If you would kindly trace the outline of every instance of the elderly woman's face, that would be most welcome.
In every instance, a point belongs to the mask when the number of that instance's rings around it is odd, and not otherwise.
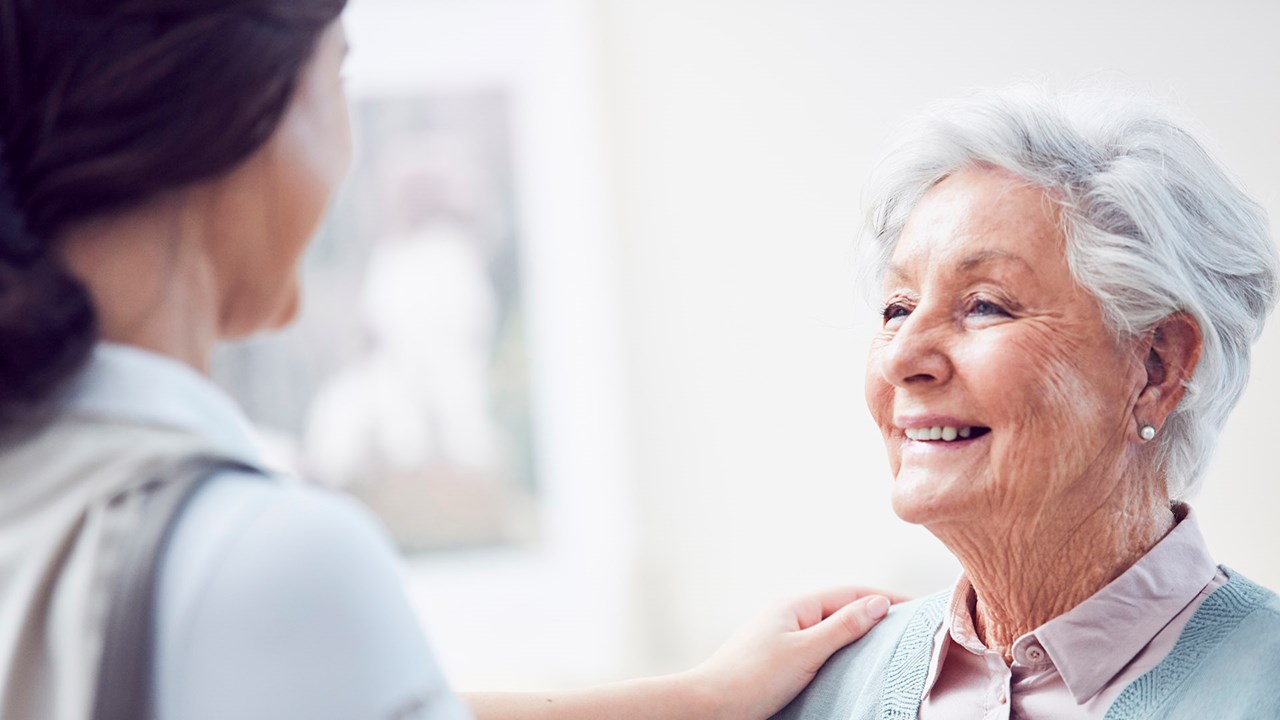
[[[1078,507],[1075,502],[1105,492],[1123,470],[1134,401],[1143,386],[1142,362],[1106,328],[1097,300],[1074,282],[1068,266],[1057,211],[1041,191],[1002,171],[979,169],[953,175],[933,188],[916,206],[898,241],[885,281],[883,325],[872,344],[866,384],[869,407],[883,434],[893,475],[895,511],[907,521],[927,524],[983,518],[1036,516],[1049,509]]]

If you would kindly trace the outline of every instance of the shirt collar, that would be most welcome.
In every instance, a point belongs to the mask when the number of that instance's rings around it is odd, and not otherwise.
[[[72,415],[128,423],[156,426],[188,432],[208,442],[214,449],[250,463],[262,463],[262,449],[252,426],[231,398],[208,379],[187,365],[169,357],[128,345],[102,342],[96,346],[86,367],[71,385],[62,402],[62,410]]]
[[[954,585],[947,610],[935,634],[931,662],[922,697],[928,697],[939,676],[953,642],[959,642],[954,640],[952,629],[963,622],[963,617],[960,612],[968,613],[968,598],[972,588],[963,572]]]
[[[1015,659],[1035,643],[1042,646],[1077,703],[1083,703],[1098,693],[1170,622],[1211,582],[1217,571],[1190,507],[1179,503],[1174,509],[1180,521],[1163,539],[1124,573],[1073,609],[1016,640],[1014,647]],[[938,678],[951,643],[978,654],[987,652],[973,628],[973,588],[963,573],[955,584],[947,612],[935,638],[933,657],[924,692],[926,697]]]
[[[1159,543],[1120,576],[1075,608],[1043,625],[1033,633],[1053,661],[1078,704],[1098,693],[1126,665],[1211,582],[1217,570],[1200,531],[1196,517],[1188,506],[1179,504],[1174,510],[1182,519]]]

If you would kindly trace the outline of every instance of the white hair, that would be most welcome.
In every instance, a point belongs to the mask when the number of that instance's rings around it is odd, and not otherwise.
[[[1046,190],[1046,197],[1061,207],[1069,266],[1076,282],[1096,296],[1113,331],[1121,337],[1137,337],[1174,312],[1185,311],[1198,322],[1203,338],[1202,356],[1181,401],[1162,427],[1156,456],[1173,500],[1185,499],[1197,491],[1221,429],[1248,381],[1251,348],[1276,300],[1278,260],[1265,213],[1196,139],[1157,104],[1120,92],[1095,89],[1056,94],[1035,86],[1021,85],[936,105],[907,125],[901,138],[878,168],[871,183],[864,248],[869,254],[865,267],[880,281],[902,229],[917,202],[938,182],[963,169],[987,166],[1007,170]]]

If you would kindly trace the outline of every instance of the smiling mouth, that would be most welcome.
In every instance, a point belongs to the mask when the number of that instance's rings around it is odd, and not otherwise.
[[[939,442],[946,443],[974,439],[982,436],[990,432],[990,428],[982,426],[932,426],[934,427],[904,428],[903,431],[907,438],[915,441],[926,442]]]

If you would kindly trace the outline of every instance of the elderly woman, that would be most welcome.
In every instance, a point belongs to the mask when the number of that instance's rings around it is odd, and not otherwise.
[[[894,480],[893,509],[906,521],[924,525],[958,557],[964,571],[952,591],[897,607],[868,637],[829,660],[811,686],[776,718],[1280,718],[1280,599],[1212,559],[1186,501],[1201,482],[1218,434],[1247,382],[1250,349],[1277,294],[1277,260],[1264,213],[1184,129],[1147,104],[1095,93],[1054,96],[1025,87],[937,107],[915,124],[882,166],[871,205],[868,246],[883,294],[882,327],[872,343],[866,381],[867,403],[883,436]]]

